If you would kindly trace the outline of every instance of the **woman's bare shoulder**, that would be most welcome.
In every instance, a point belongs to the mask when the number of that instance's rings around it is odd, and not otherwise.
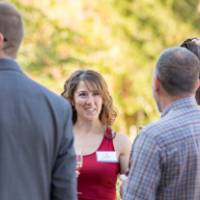
[[[116,135],[114,139],[114,142],[118,149],[120,149],[121,153],[122,152],[126,149],[130,149],[131,147],[131,142],[128,136],[124,134],[120,133],[116,133]]]

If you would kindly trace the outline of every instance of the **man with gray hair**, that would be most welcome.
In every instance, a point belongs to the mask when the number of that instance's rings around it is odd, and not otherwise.
[[[15,59],[23,37],[23,24],[20,14],[15,7],[7,3],[0,2],[0,200],[76,200],[75,152],[73,146],[73,140],[71,114],[71,107],[67,101],[51,92],[30,79],[23,73]]]
[[[132,151],[131,162],[131,167],[124,193],[123,200],[195,200],[200,199],[200,109],[197,104],[194,97],[196,89],[199,87],[199,82],[200,62],[194,54],[186,49],[181,47],[167,49],[163,52],[157,62],[153,80],[153,92],[155,100],[158,106],[159,111],[162,112],[160,120],[149,125],[142,129],[140,134],[135,140]]]

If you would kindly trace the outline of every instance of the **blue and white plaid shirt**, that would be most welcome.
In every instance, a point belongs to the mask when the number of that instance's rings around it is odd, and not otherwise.
[[[123,200],[200,200],[200,109],[193,97],[189,97],[175,101],[163,112],[160,120],[143,128],[140,134],[136,139],[133,145],[131,160],[131,167],[127,184],[124,191]]]

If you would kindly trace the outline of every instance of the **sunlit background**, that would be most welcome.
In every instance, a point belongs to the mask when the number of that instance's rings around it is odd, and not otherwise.
[[[114,125],[115,129],[120,132],[128,134],[130,137],[134,137],[138,127],[146,124],[159,118],[159,114],[154,103],[151,91],[151,81],[152,71],[156,61],[161,51],[165,48],[178,45],[185,39],[189,37],[199,36],[200,32],[200,2],[197,0],[11,0],[10,2],[15,4],[21,11],[24,17],[25,31],[25,37],[24,42],[19,54],[18,60],[23,67],[27,74],[37,81],[41,83],[58,94],[62,92],[64,82],[70,73],[79,68],[88,68],[96,70],[104,76],[109,86],[110,91],[113,97],[115,106],[118,112],[118,117]]]

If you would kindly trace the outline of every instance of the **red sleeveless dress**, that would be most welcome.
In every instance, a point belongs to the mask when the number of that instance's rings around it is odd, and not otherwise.
[[[78,199],[81,200],[116,200],[116,184],[118,173],[119,175],[120,167],[119,162],[101,162],[97,161],[97,156],[96,152],[101,151],[111,151],[111,152],[115,151],[112,138],[104,136],[104,137],[97,151],[91,154],[83,156],[83,166],[80,171],[80,174],[78,178]],[[112,134],[110,129],[106,129],[107,135]]]

